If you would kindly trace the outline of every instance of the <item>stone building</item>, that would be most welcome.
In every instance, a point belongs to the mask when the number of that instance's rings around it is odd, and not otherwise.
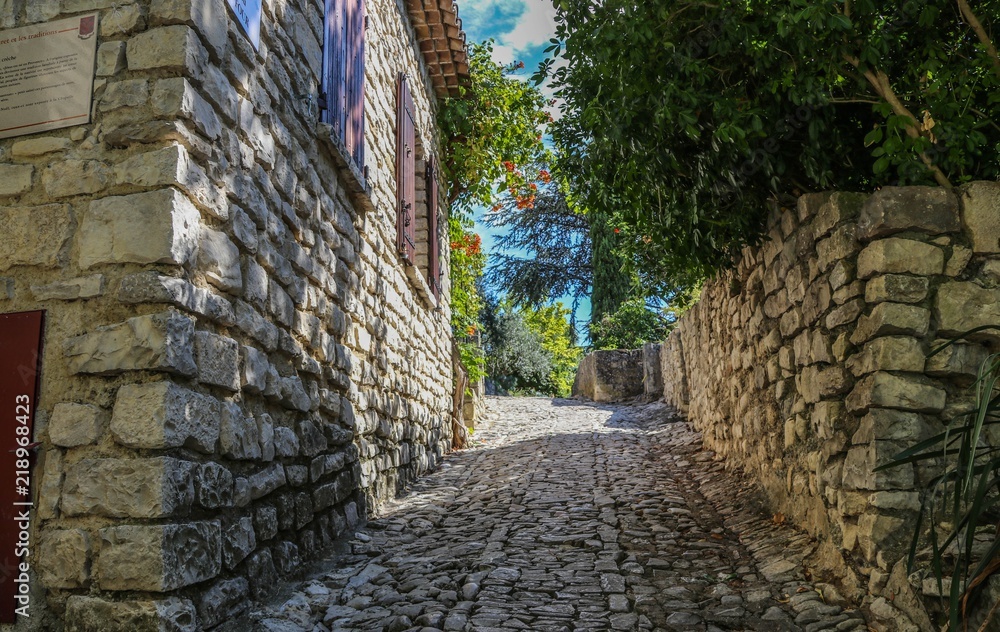
[[[208,630],[238,615],[413,477],[431,468],[451,446],[452,368],[444,183],[436,173],[442,146],[435,118],[440,99],[456,93],[468,70],[464,39],[453,0],[263,0],[258,41],[224,0],[0,0],[0,28],[8,29],[97,13],[96,75],[89,123],[0,139],[0,313],[46,310],[35,440],[38,444],[30,548],[31,618],[19,618],[18,629],[117,630]]]

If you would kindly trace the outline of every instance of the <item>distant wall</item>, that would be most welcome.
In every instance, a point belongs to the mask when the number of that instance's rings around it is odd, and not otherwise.
[[[917,487],[926,480],[927,472],[908,466],[877,474],[872,470],[902,449],[941,429],[954,415],[973,406],[968,387],[989,347],[1000,344],[1000,335],[985,334],[928,360],[928,350],[977,325],[1000,324],[1000,183],[975,182],[956,191],[925,187],[886,188],[870,196],[841,192],[804,195],[795,207],[775,212],[769,240],[759,248],[747,249],[737,267],[705,285],[701,299],[687,312],[663,346],[661,357],[665,399],[686,413],[711,449],[760,480],[775,508],[856,564],[876,595],[886,590],[887,571],[901,558],[919,502]]]
[[[609,350],[595,351],[584,358],[579,366],[572,391],[573,396],[581,396],[597,402],[610,402],[636,397],[644,393],[643,350]]]

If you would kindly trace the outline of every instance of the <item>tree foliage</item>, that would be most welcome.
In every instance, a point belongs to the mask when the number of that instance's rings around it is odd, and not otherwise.
[[[742,246],[760,239],[768,201],[815,189],[870,189],[887,184],[956,184],[973,178],[996,179],[1000,174],[1000,84],[1000,61],[988,36],[1000,17],[1000,0],[980,0],[971,9],[966,0],[731,0],[654,2],[557,0],[557,33],[552,52],[565,63],[544,62],[541,72],[550,74],[565,106],[553,132],[561,151],[560,166],[587,207],[609,213],[621,230],[622,244],[648,278],[676,287],[689,285],[731,262]]]
[[[479,317],[485,305],[477,284],[483,273],[486,262],[486,257],[481,248],[481,238],[471,231],[472,221],[453,214],[449,219],[450,274],[451,288],[451,323],[453,332],[456,337],[463,366],[469,371],[471,381],[476,381],[483,375],[484,367],[483,353],[472,339],[479,327]]]
[[[637,349],[647,342],[659,342],[665,339],[676,319],[675,312],[666,312],[647,306],[645,299],[640,296],[624,301],[614,313],[607,314],[599,320],[591,322],[591,337],[595,349]]]
[[[552,297],[571,296],[575,300],[589,295],[592,282],[592,255],[589,226],[586,216],[572,208],[564,195],[553,183],[541,188],[534,204],[530,207],[519,208],[514,200],[509,200],[496,209],[484,215],[484,222],[500,232],[496,242],[497,252],[492,255],[487,275],[491,284],[515,303],[540,307]]]
[[[513,75],[525,65],[521,62],[504,66],[492,60],[492,41],[469,45],[470,83],[460,88],[460,96],[444,99],[437,119],[445,137],[447,158],[444,167],[450,183],[450,200],[453,208],[468,215],[476,205],[493,207],[502,195],[508,195],[522,204],[533,203],[534,190],[543,176],[541,172],[549,159],[549,153],[542,141],[542,126],[550,120],[550,115],[544,110],[545,100],[538,88]]]
[[[568,320],[569,310],[560,304],[543,306],[536,309],[526,305],[517,305],[509,300],[498,301],[487,294],[483,320],[487,375],[505,391],[515,394],[565,396],[569,394],[582,351],[572,343],[573,333]]]
[[[591,323],[602,321],[605,316],[616,312],[623,303],[638,294],[645,295],[638,288],[631,272],[629,261],[619,253],[620,231],[606,212],[598,208],[588,212],[590,234],[593,246],[592,253],[593,287],[591,298]],[[595,333],[592,327],[591,336]]]

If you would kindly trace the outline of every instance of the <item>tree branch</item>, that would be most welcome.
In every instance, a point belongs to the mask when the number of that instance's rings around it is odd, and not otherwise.
[[[967,20],[970,26],[976,34],[979,40],[984,46],[993,63],[993,69],[998,78],[1000,78],[1000,57],[995,46],[978,18],[971,8],[966,0],[956,0],[962,16]]]
[[[915,138],[923,136],[918,122],[916,118],[901,101],[892,89],[891,84],[886,74],[880,70],[874,71],[860,68],[860,60],[856,57],[845,55],[846,60],[853,66],[861,71],[863,75],[876,92],[880,96],[889,104],[895,114],[907,120],[906,131],[908,136]],[[950,188],[952,186],[946,175],[933,162],[926,152],[921,151],[919,155],[922,161],[932,173],[937,183],[941,186]]]

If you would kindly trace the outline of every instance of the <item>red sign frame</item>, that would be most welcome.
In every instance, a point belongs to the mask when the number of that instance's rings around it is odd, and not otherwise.
[[[33,426],[37,405],[44,325],[44,310],[0,315],[0,623],[14,623],[18,613],[27,616],[30,603],[28,579],[30,566],[28,558],[32,520],[31,471],[34,461]]]

